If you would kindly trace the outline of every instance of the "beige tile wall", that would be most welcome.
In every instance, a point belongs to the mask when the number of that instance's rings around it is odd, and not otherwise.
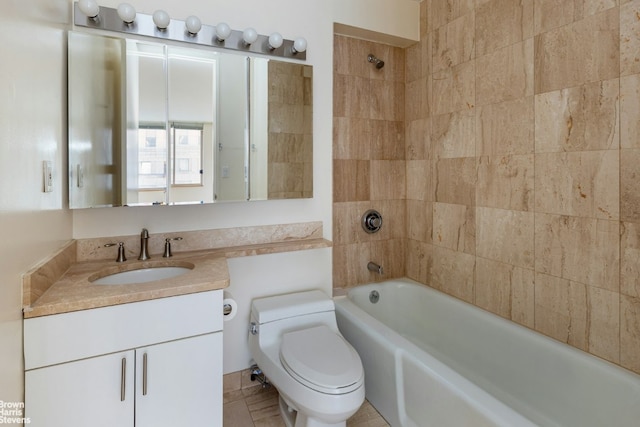
[[[405,53],[403,49],[337,35],[334,44],[334,139],[333,143],[334,229],[333,254],[334,286],[345,287],[389,277],[405,276],[406,241],[405,200],[407,191],[405,151]],[[368,235],[360,225],[360,218],[369,209],[377,209],[383,215],[383,228],[376,234]],[[382,278],[368,271],[366,266],[370,260],[382,265],[385,273]],[[370,53],[386,62],[381,70],[366,60]]]
[[[421,41],[405,50],[405,158],[391,157],[384,169],[389,184],[381,187],[385,196],[405,195],[405,275],[636,372],[640,373],[640,142],[640,0],[468,0],[426,1],[421,2]],[[355,61],[374,45],[336,35],[336,120],[334,144],[334,286],[341,287],[371,279],[361,268],[378,239],[360,235],[356,222],[361,211],[380,201],[372,195],[374,163],[366,121],[371,119],[371,69]],[[405,182],[390,183],[401,175],[393,166],[405,161]],[[389,199],[401,209],[401,200]]]

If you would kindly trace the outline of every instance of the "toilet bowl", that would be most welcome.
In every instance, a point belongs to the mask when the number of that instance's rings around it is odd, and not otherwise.
[[[333,300],[319,290],[314,290],[256,299],[252,302],[249,347],[254,360],[280,394],[280,411],[287,427],[335,427],[346,426],[346,420],[359,409],[364,400],[364,372],[360,358],[356,351],[342,336],[337,327]]]

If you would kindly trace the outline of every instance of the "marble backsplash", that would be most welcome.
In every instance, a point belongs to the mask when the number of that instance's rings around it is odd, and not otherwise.
[[[265,244],[272,243],[297,241],[311,239],[321,239],[323,235],[322,222],[311,222],[307,223],[285,224],[219,229],[162,233],[153,233],[153,230],[149,230],[150,235],[148,243],[149,254],[163,254],[166,238],[182,237],[182,240],[171,242],[173,252],[193,251]],[[140,250],[140,235],[135,235],[80,239],[77,242],[77,258],[78,262],[113,258],[117,257],[117,246],[105,248],[105,244],[123,242],[125,247],[125,254],[128,259],[134,259],[138,257]]]

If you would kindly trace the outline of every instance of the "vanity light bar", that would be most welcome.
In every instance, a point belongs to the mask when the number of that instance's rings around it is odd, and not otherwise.
[[[94,17],[89,17],[80,10],[78,2],[74,2],[74,24],[78,26],[150,37],[161,39],[190,43],[218,48],[226,49],[300,60],[306,60],[306,41],[302,38],[294,40],[282,39],[282,45],[276,48],[271,47],[268,36],[258,34],[256,40],[248,45],[243,38],[243,31],[232,30],[228,37],[223,42],[218,39],[215,26],[202,24],[201,29],[195,34],[189,33],[185,21],[170,19],[169,25],[164,29],[159,29],[154,23],[152,15],[136,13],[134,22],[126,23],[119,17],[117,9],[100,6],[98,15]],[[303,44],[304,50],[297,49]]]

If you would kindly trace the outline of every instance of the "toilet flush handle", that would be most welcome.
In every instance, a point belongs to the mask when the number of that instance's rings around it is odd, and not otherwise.
[[[257,335],[258,333],[258,326],[255,322],[251,322],[250,325],[250,333],[253,335]]]

